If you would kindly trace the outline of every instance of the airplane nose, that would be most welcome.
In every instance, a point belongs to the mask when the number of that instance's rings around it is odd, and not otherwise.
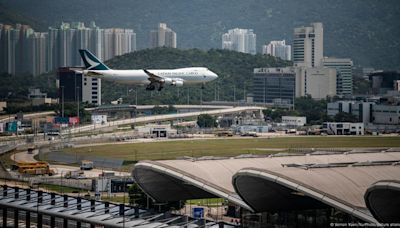
[[[210,70],[210,75],[212,80],[219,78],[218,77],[218,75],[211,71]]]

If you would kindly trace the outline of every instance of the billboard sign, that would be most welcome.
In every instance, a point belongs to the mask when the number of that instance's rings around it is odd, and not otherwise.
[[[18,125],[17,121],[15,121],[7,123],[7,131],[10,132],[17,132]]]
[[[67,117],[55,117],[54,120],[56,124],[68,124],[69,122],[69,118]]]
[[[80,118],[78,117],[70,117],[69,119],[69,123],[70,125],[74,125],[79,124],[80,120]]]

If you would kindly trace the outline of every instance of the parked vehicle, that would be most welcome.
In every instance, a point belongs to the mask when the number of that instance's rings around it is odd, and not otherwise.
[[[94,163],[92,161],[86,160],[82,160],[81,163],[80,169],[83,170],[90,170],[94,168]]]

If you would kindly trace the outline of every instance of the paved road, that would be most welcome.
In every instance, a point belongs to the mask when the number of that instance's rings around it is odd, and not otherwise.
[[[34,150],[30,155],[27,151],[25,151],[11,155],[11,159],[15,161],[16,162],[34,162],[38,161],[34,159],[34,156],[38,154],[38,150]],[[75,166],[61,165],[56,165],[50,164],[50,168],[55,170],[53,171],[57,172],[55,176],[65,175],[67,172],[72,171],[79,170],[79,167]],[[104,171],[110,171],[112,170],[91,169],[93,170],[88,170],[84,172],[85,177],[91,178],[92,177],[97,177]],[[113,171],[115,175],[122,176],[130,176],[130,173],[126,172],[119,172]]]
[[[216,115],[220,115],[238,113],[246,111],[261,111],[265,108],[262,107],[251,106],[247,107],[239,107],[223,109],[203,111],[198,112],[180,113],[176,114],[158,115],[148,116],[128,119],[122,120],[112,121],[102,125],[97,123],[96,125],[92,124],[83,126],[68,130],[67,133],[74,133],[91,131],[109,127],[111,126],[115,126],[128,124],[149,123],[155,122],[172,120],[191,117],[195,117],[203,114]]]
[[[37,117],[52,115],[56,114],[55,113],[54,111],[49,111],[47,112],[41,112],[28,114],[24,114],[24,119],[31,119]],[[15,114],[12,114],[6,117],[4,116],[0,117],[0,122],[7,122],[11,120],[9,119],[13,120],[15,116]]]
[[[26,151],[18,153],[11,155],[11,159],[15,161],[16,162],[36,162],[36,159],[35,161],[34,156],[38,154],[38,150],[35,150],[31,153],[33,154],[30,154]]]

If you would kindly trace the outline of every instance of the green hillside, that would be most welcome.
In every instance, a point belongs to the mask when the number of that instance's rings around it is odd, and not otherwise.
[[[213,82],[207,83],[202,92],[203,101],[210,101],[219,96],[220,100],[225,100],[234,101],[234,93],[237,101],[243,99],[244,92],[248,93],[252,83],[253,69],[259,67],[265,67],[286,66],[291,63],[267,56],[245,54],[231,51],[221,50],[214,50],[204,51],[197,49],[182,50],[167,48],[157,48],[155,49],[148,49],[128,54],[114,58],[106,63],[111,67],[117,69],[135,69],[174,68],[195,66],[200,67],[206,67],[219,75],[219,78]],[[185,86],[180,88],[168,86],[160,92],[156,91],[146,91],[144,86],[137,87],[139,104],[173,104],[171,103],[183,104],[187,103],[187,95],[189,92],[189,103],[200,103],[201,89],[201,85],[193,86]],[[135,103],[135,87],[102,81],[102,93],[103,102],[109,103],[109,101],[122,97],[125,102]]]
[[[40,23],[36,20],[20,14],[1,4],[0,5],[0,23],[13,25],[17,24],[17,23],[30,25],[33,28],[40,31],[46,29],[46,27],[41,23]]]
[[[291,0],[200,0],[193,1],[183,0],[148,0],[144,1],[122,0],[115,1],[109,0],[71,0],[67,1],[57,0],[42,0],[38,1],[26,0],[0,0],[7,7],[23,15],[45,22],[47,26],[57,24],[63,21],[80,21],[89,22],[93,20],[101,27],[120,27],[133,28],[137,34],[137,45],[139,49],[149,48],[149,31],[156,28],[158,22],[166,22],[170,28],[177,32],[177,40],[178,48],[198,48],[206,50],[213,48],[221,48],[221,35],[229,29],[237,27],[254,29],[257,36],[257,49],[260,53],[262,44],[277,39],[286,39],[290,44],[294,27],[305,26],[312,22],[322,22],[324,26],[324,56],[348,57],[354,60],[355,65],[380,69],[398,69],[400,60],[400,0],[334,0],[303,0],[299,1]]]

